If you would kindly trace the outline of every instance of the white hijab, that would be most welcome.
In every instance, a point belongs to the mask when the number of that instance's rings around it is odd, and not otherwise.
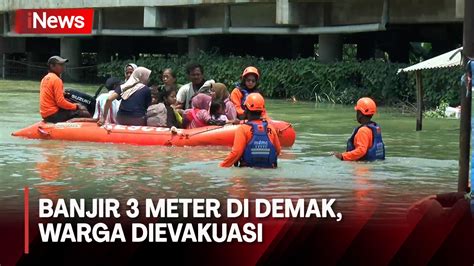
[[[132,67],[133,70],[137,69],[138,66],[137,65],[133,63],[131,63],[127,64],[124,68],[124,72],[126,73],[127,72],[127,68],[130,67]]]
[[[144,67],[137,67],[134,71],[130,77],[125,83],[120,86],[122,91],[121,98],[125,100],[126,100],[134,93],[144,87],[148,80],[151,73],[151,70],[148,69]]]

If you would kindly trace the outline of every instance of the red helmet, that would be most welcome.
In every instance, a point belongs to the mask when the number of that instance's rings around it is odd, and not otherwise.
[[[265,102],[263,96],[259,93],[252,93],[248,95],[246,100],[244,104],[247,109],[251,111],[264,111],[265,107]]]
[[[354,110],[359,111],[363,114],[366,115],[374,115],[376,112],[376,104],[371,98],[367,97],[364,97],[358,100],[356,105],[354,108]]]
[[[252,66],[248,66],[250,67],[245,68],[242,74],[242,78],[243,78],[247,75],[249,74],[253,74],[257,76],[256,77],[258,80],[260,75],[258,69]]]

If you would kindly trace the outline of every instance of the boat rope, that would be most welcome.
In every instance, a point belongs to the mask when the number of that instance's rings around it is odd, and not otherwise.
[[[208,133],[207,132],[223,128],[225,126],[219,126],[212,128],[202,131],[191,134],[182,134],[185,135],[187,138],[197,135],[204,133]]]
[[[127,131],[126,134],[130,134],[143,135],[149,135],[148,133],[150,132],[144,132],[136,131],[138,132],[131,131]],[[118,132],[114,131],[111,129],[104,128],[107,132],[108,134],[117,133],[115,134],[125,133],[123,132]],[[168,132],[156,132],[159,133],[170,133]],[[159,135],[164,135],[162,134],[156,134]]]
[[[225,127],[223,126],[216,126],[205,130],[190,134],[183,133],[179,134],[179,133],[174,134],[170,131],[172,135],[172,138],[167,141],[171,141],[174,137],[174,136],[179,135],[181,139],[182,138],[188,139],[190,137],[205,133],[223,128]],[[289,124],[285,127],[277,130],[277,132],[280,136],[286,129],[293,127],[291,126],[293,125]],[[143,132],[139,131],[135,132],[131,131],[127,131],[127,134],[134,134],[141,135],[148,134],[148,132]],[[107,134],[116,133],[124,133],[122,132],[115,132],[110,128],[106,126],[102,127],[107,131]],[[158,132],[161,133],[169,133],[167,132]]]
[[[278,134],[281,135],[282,135],[283,132],[288,129],[292,127],[291,123],[290,125],[289,123],[287,126],[281,129],[278,129]]]

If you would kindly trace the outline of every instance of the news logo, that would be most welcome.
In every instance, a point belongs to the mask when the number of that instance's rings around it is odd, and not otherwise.
[[[91,34],[92,32],[94,10],[91,8],[82,8],[80,9],[27,9],[17,10],[15,14],[16,15],[15,22],[15,31],[19,34],[62,34]]]

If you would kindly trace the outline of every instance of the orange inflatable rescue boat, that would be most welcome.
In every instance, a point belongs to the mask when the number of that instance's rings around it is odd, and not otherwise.
[[[178,133],[173,133],[167,128],[140,126],[109,125],[98,127],[96,123],[89,122],[71,123],[60,123],[54,124],[39,122],[11,134],[15,136],[34,139],[46,139],[76,141],[115,143],[122,143],[140,145],[157,145],[180,146],[232,146],[234,138],[234,133],[238,126],[234,125],[218,126],[212,126],[190,129],[178,129]],[[269,123],[277,130],[280,142],[283,147],[289,147],[293,145],[296,137],[295,131],[290,123],[273,120]]]

